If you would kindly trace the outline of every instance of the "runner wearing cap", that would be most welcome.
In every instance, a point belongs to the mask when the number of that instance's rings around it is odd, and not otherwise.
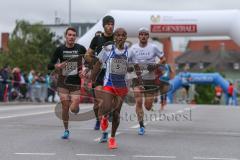
[[[149,36],[149,31],[147,28],[143,27],[139,29],[138,34],[139,43],[134,44],[130,49],[129,52],[129,61],[134,64],[136,64],[135,69],[138,74],[138,78],[133,79],[133,84],[132,84],[134,92],[134,95],[136,103],[136,112],[138,119],[140,127],[138,131],[139,136],[140,135],[144,135],[145,131],[145,128],[143,120],[144,113],[142,105],[143,105],[143,100],[145,99],[144,105],[147,110],[151,110],[152,106],[153,106],[154,98],[155,94],[158,92],[158,88],[155,84],[155,78],[154,67],[152,67],[156,62],[156,58],[162,59],[161,58],[163,57],[164,53],[154,44],[148,42]]]

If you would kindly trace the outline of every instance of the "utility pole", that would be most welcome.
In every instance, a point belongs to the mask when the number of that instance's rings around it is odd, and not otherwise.
[[[69,26],[71,26],[71,0],[69,0]]]

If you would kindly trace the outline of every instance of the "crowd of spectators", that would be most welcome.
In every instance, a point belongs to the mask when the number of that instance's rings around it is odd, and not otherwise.
[[[0,101],[2,102],[15,101],[21,101],[42,102],[54,102],[56,93],[56,82],[54,76],[49,74],[44,74],[34,70],[32,70],[28,73],[27,73],[23,71],[18,67],[10,68],[10,67],[6,65],[0,69]]]

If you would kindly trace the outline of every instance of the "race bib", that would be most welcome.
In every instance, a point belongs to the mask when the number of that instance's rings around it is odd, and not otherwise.
[[[118,59],[114,58],[116,59],[113,58],[111,62],[110,71],[110,73],[114,74],[123,75],[127,73],[127,63],[125,59]]]
[[[145,64],[138,64],[140,68],[141,71],[144,72],[142,71],[147,71],[147,66],[149,65]]]
[[[78,62],[67,62],[66,66],[65,67],[62,71],[62,75],[65,76],[74,75],[78,74]]]

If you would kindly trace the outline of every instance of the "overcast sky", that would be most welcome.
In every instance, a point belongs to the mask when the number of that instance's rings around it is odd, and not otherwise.
[[[216,10],[225,9],[240,9],[240,0],[71,0],[72,4],[72,22],[92,21],[96,21],[100,18],[110,10],[114,9],[129,10],[199,10],[218,9]],[[23,19],[27,20],[31,22],[39,22],[41,21],[46,24],[50,24],[54,23],[54,16],[56,11],[61,20],[61,21],[67,23],[68,21],[69,0],[0,0],[0,32],[11,32],[15,26],[15,21],[18,19]]]
[[[72,22],[95,22],[108,12],[108,11],[116,9],[125,10],[215,10],[236,9],[240,9],[240,0],[71,0],[72,5]],[[55,12],[61,18],[61,22],[68,23],[69,4],[69,0],[0,0],[0,32],[12,32],[15,26],[15,20],[22,19],[30,21],[31,23],[36,22],[42,22],[45,24],[54,24]],[[178,40],[175,46],[179,46],[179,43],[183,43]]]

